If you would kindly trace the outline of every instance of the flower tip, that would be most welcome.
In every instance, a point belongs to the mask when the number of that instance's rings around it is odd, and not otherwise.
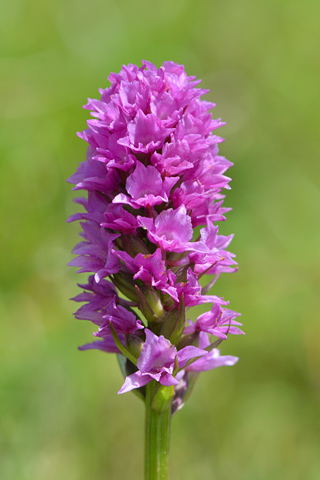
[[[237,362],[238,364],[239,358],[240,357],[230,356],[231,358],[226,361],[226,366],[234,366]]]
[[[86,351],[90,349],[92,349],[92,344],[90,343],[88,343],[77,347],[78,350],[81,351]]]

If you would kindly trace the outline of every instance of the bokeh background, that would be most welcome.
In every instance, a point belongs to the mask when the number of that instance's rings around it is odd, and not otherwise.
[[[183,63],[188,73],[203,79],[202,87],[211,89],[206,98],[217,103],[212,115],[228,122],[219,133],[226,138],[220,152],[236,164],[232,169],[232,190],[227,194],[226,205],[234,208],[221,228],[222,234],[236,233],[232,246],[240,266],[238,273],[222,277],[214,291],[230,300],[232,309],[242,312],[246,337],[231,338],[222,344],[222,354],[240,355],[240,361],[234,368],[221,368],[202,375],[187,406],[172,421],[171,478],[189,480],[281,480],[320,480],[320,424],[319,225],[320,201],[319,186],[319,76],[320,4],[317,0],[224,1],[192,0],[164,0],[155,3],[124,0],[48,0],[1,0],[0,29],[0,163],[1,186],[0,399],[0,478],[4,480],[98,480],[141,479],[143,475],[143,403],[132,394],[116,396],[122,380],[115,357],[96,351],[79,352],[76,347],[91,340],[94,327],[72,317],[75,306],[67,299],[78,293],[76,270],[66,267],[79,231],[78,225],[65,225],[65,218],[75,211],[70,186],[65,181],[85,157],[86,145],[74,133],[85,128],[88,113],[81,108],[87,97],[97,97],[99,87],[106,87],[109,71],[119,71],[123,63],[138,63],[144,58],[160,66],[165,59]]]

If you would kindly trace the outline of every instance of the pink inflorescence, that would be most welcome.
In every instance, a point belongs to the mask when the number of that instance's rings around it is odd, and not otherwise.
[[[151,62],[143,61],[140,68],[134,65],[123,66],[119,74],[112,73],[109,78],[112,86],[100,90],[101,100],[89,99],[84,108],[90,110],[93,118],[87,122],[89,127],[78,135],[88,143],[87,157],[69,181],[75,184],[74,190],[87,190],[88,197],[74,200],[85,208],[85,212],[73,215],[68,221],[81,220],[82,240],[72,252],[78,255],[69,264],[80,268],[78,272],[90,272],[88,283],[81,286],[85,291],[75,297],[75,301],[84,303],[75,314],[76,318],[93,321],[99,329],[93,334],[100,339],[80,349],[98,349],[126,356],[127,377],[119,393],[142,387],[154,379],[164,386],[175,386],[175,395],[172,405],[173,410],[180,408],[189,385],[191,375],[223,365],[233,365],[239,359],[231,356],[221,356],[216,347],[228,334],[241,334],[236,318],[239,314],[226,308],[227,302],[215,295],[207,295],[211,287],[222,272],[232,272],[236,270],[233,254],[226,250],[233,237],[219,235],[216,222],[225,220],[222,189],[228,189],[230,179],[224,173],[233,164],[218,154],[218,144],[224,140],[211,132],[225,123],[212,119],[209,110],[215,105],[199,98],[208,91],[196,87],[200,81],[187,76],[183,66],[167,61],[158,70]],[[186,319],[186,309],[205,303],[212,304],[211,310],[199,316],[195,322]],[[204,287],[198,282],[203,275],[212,276]]]

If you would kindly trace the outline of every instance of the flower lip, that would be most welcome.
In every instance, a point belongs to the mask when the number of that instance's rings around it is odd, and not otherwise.
[[[171,209],[165,210],[158,215],[155,220],[149,218],[138,216],[137,219],[141,226],[148,230],[147,234],[150,241],[159,245],[162,250],[167,251],[183,252],[188,249],[189,242],[192,238],[193,232],[191,218],[187,215],[185,206],[183,205],[175,210]]]
[[[137,208],[157,205],[168,201],[168,197],[171,189],[178,181],[180,177],[175,177],[165,178],[163,182],[160,174],[156,168],[150,165],[144,166],[141,162],[137,162],[134,172],[127,178],[126,189],[131,198],[122,193],[118,194],[113,200],[114,203],[128,204],[134,208]]]
[[[162,126],[160,120],[154,114],[144,114],[140,108],[137,114],[133,120],[127,125],[127,135],[118,140],[118,144],[128,147],[134,152],[139,153],[147,153],[152,152],[163,146],[165,140],[173,130],[172,128],[166,128]]]

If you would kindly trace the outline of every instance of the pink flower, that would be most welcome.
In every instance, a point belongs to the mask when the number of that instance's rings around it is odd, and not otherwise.
[[[81,240],[73,251],[77,256],[69,264],[89,273],[88,284],[79,285],[85,290],[75,297],[75,301],[84,303],[75,313],[76,318],[92,321],[99,329],[93,335],[101,339],[80,349],[95,349],[126,356],[130,373],[119,393],[139,388],[153,380],[165,386],[175,386],[174,408],[181,408],[183,398],[188,388],[188,376],[193,373],[237,362],[236,357],[221,356],[217,349],[208,352],[208,333],[224,341],[229,334],[243,334],[235,318],[240,314],[226,308],[228,302],[209,291],[221,273],[237,271],[234,256],[228,249],[233,235],[219,235],[216,222],[225,220],[225,213],[230,209],[223,206],[224,191],[229,189],[230,178],[225,174],[232,162],[219,155],[219,145],[224,139],[215,134],[215,130],[225,124],[219,119],[212,119],[210,111],[215,105],[199,98],[208,91],[197,87],[200,81],[187,75],[183,66],[172,62],[166,62],[159,68],[144,60],[141,67],[130,64],[109,76],[110,86],[100,90],[101,99],[89,99],[85,109],[90,110],[92,118],[87,122],[87,129],[78,135],[88,144],[87,157],[68,181],[75,184],[74,190],[85,190],[89,197],[75,199],[85,210],[71,216],[69,221],[80,220],[82,229]],[[186,323],[186,309],[208,303],[212,304],[211,310],[200,315],[195,322]],[[204,274],[216,276],[204,288],[200,280]]]
[[[138,371],[127,377],[125,382],[118,393],[124,393],[136,388],[142,387],[154,379],[165,386],[178,385],[179,381],[173,375],[175,359],[177,358],[179,368],[185,367],[188,360],[208,354],[208,352],[193,346],[189,346],[185,347],[178,352],[174,345],[168,340],[162,336],[158,337],[148,329],[145,329],[146,339],[137,363]]]
[[[215,348],[211,351],[204,357],[198,359],[186,367],[185,372],[200,372],[210,370],[222,366],[232,366],[239,361],[238,357],[227,355],[222,357],[219,350]],[[210,342],[207,335],[203,332],[201,332],[199,346],[204,349],[209,346]]]

